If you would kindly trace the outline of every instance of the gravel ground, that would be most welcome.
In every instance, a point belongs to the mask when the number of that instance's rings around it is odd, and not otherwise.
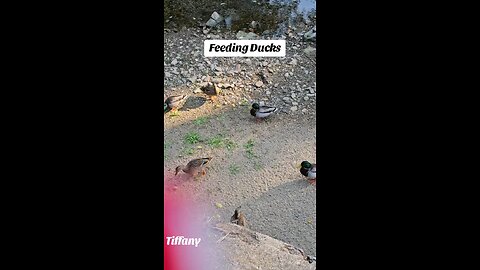
[[[207,32],[199,28],[165,32],[164,58],[165,72],[164,88],[165,96],[186,94],[190,97],[178,114],[168,113],[164,115],[164,139],[165,181],[179,189],[190,191],[182,194],[194,194],[194,199],[209,206],[205,210],[205,214],[213,223],[228,222],[235,209],[240,206],[246,216],[249,228],[304,249],[306,254],[316,255],[316,185],[309,185],[296,166],[304,159],[316,163],[316,79],[315,42],[302,40],[302,29],[287,33],[287,58],[203,58],[203,40],[208,39],[235,39],[235,33]],[[188,179],[184,174],[174,177],[175,167],[195,158],[212,156],[206,175],[199,180]],[[252,101],[262,102],[281,109],[265,121],[256,123],[249,112]],[[208,82],[215,82],[223,90],[216,103],[208,102],[199,88]]]

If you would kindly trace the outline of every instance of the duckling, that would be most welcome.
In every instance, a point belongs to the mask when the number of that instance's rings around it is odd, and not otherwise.
[[[210,82],[205,86],[200,89],[207,95],[210,96],[210,99],[213,103],[213,101],[217,100],[217,96],[221,93],[221,89],[214,83],[210,83]]]
[[[269,116],[278,110],[279,109],[275,107],[265,106],[261,106],[257,103],[253,103],[250,112],[251,115],[256,117],[257,123],[259,119],[268,117]]]
[[[300,171],[302,175],[306,176],[309,181],[310,184],[313,184],[316,180],[316,164],[312,164],[307,161],[303,161],[301,164],[301,168]]]
[[[177,95],[175,96],[171,96],[166,99],[164,103],[164,113],[166,113],[170,111],[176,111],[182,105],[183,101],[185,101],[187,97],[187,95]]]
[[[245,226],[247,225],[245,216],[244,216],[243,212],[242,212],[238,210],[242,207],[241,206],[237,208],[231,218],[231,222],[241,226]]]
[[[201,172],[202,176],[206,174],[205,170],[205,166],[212,158],[210,157],[206,157],[208,158],[202,158],[191,160],[186,166],[182,165],[176,167],[175,177],[180,171],[182,171],[188,174],[193,177],[194,177],[198,176]]]

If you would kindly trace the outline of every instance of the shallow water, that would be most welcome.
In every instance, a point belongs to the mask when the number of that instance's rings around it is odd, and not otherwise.
[[[256,28],[256,32],[262,32],[266,30],[273,32],[281,29],[285,29],[285,26],[292,25],[300,21],[309,22],[316,18],[316,0],[225,0],[221,1],[215,0],[199,0],[195,1],[173,0],[164,0],[164,28],[198,27],[207,22],[214,11],[218,12],[224,18],[221,23],[217,26],[220,29],[227,29],[235,31],[248,29],[253,21],[258,22]]]

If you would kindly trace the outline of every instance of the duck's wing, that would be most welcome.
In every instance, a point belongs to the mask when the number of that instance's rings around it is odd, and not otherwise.
[[[186,165],[191,168],[194,167],[199,167],[203,166],[209,162],[211,158],[202,158],[198,159],[195,159],[191,161]]]
[[[278,108],[269,106],[260,106],[259,110],[258,111],[259,113],[266,114],[270,114],[278,110]]]
[[[166,102],[172,104],[172,103],[176,103],[181,101],[185,99],[188,96],[186,95],[179,95],[177,96],[172,96],[168,98]]]

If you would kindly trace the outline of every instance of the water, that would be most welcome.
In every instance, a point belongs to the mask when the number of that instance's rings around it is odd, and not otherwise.
[[[222,29],[237,31],[249,29],[252,21],[258,22],[256,32],[261,33],[267,30],[272,32],[286,29],[286,26],[297,24],[299,22],[306,22],[310,23],[316,19],[316,0],[222,0],[224,1],[208,0],[185,1],[183,0],[164,0],[164,28],[197,27],[207,22],[214,11],[226,18],[218,27]]]

